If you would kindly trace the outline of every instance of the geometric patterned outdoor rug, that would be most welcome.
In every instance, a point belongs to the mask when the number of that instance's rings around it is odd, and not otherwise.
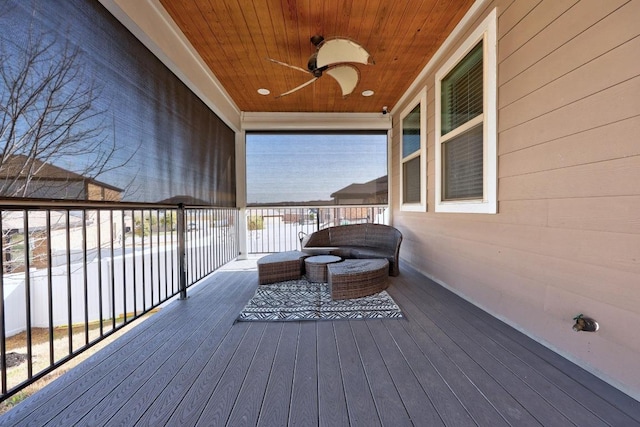
[[[238,317],[236,321],[289,321],[312,320],[363,319],[398,318],[403,318],[401,310],[386,291],[366,297],[332,301],[327,283],[312,283],[304,279],[264,285],[259,285],[254,297],[250,300]]]

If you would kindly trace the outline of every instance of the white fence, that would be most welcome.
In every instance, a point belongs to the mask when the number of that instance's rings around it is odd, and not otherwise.
[[[87,318],[89,322],[117,318],[127,313],[141,312],[178,291],[177,252],[158,248],[152,253],[147,249],[143,256],[142,251],[130,252],[124,255],[104,258],[100,261],[96,258],[87,264],[77,263],[70,266],[70,275],[66,266],[51,268],[51,308],[53,327],[69,325],[69,313],[71,313],[71,324],[83,324]],[[5,318],[6,335],[11,336],[27,330],[26,283],[25,272],[5,275],[4,284]],[[30,292],[31,327],[49,328],[49,271],[45,269],[39,270],[31,269],[29,276]],[[86,305],[87,309],[85,314],[85,267],[86,269]],[[67,310],[70,302],[72,310]],[[97,280],[101,274],[102,280]]]

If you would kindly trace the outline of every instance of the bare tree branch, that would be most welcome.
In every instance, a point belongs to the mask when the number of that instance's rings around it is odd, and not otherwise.
[[[36,182],[40,181],[41,187],[53,178],[44,172],[52,165],[87,179],[96,179],[101,175],[124,166],[135,156],[137,150],[121,162],[117,162],[119,148],[114,139],[113,144],[105,143],[108,139],[103,121],[104,112],[95,108],[101,92],[93,75],[87,72],[83,66],[81,50],[68,42],[61,43],[50,33],[35,33],[32,26],[26,45],[18,46],[0,38],[0,81],[3,87],[0,93],[0,197],[29,197],[35,189]],[[64,185],[57,183],[57,190],[63,198],[72,197],[74,189],[64,190]],[[64,177],[56,175],[58,182]]]

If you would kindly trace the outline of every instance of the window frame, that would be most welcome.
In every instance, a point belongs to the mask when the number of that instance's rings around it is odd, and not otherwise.
[[[400,169],[400,211],[414,211],[423,212],[427,211],[427,170],[426,166],[427,146],[427,116],[426,112],[427,106],[427,89],[425,86],[402,111],[400,117],[400,142],[399,147]],[[403,124],[405,119],[418,105],[420,108],[420,148],[407,156],[403,156],[403,132],[404,128]],[[404,202],[404,166],[407,162],[416,158],[420,158],[420,202]]]
[[[497,33],[496,10],[494,9],[472,33],[437,72],[435,78],[436,100],[435,125],[435,212],[479,213],[492,214],[497,213]],[[441,135],[442,106],[441,97],[441,91],[442,81],[454,67],[458,65],[473,48],[482,41],[483,46],[483,114],[474,118],[444,135]],[[443,143],[469,130],[481,122],[483,123],[483,197],[477,199],[443,200]]]

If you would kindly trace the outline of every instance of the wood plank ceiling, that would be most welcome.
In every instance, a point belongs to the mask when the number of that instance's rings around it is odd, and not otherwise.
[[[247,112],[380,112],[383,106],[393,107],[475,0],[170,0],[161,0],[161,3],[210,68],[240,109]],[[305,69],[310,56],[316,49],[309,39],[315,35],[323,35],[326,39],[336,37],[348,38],[367,48],[375,65],[356,64],[361,78],[352,94],[343,98],[339,85],[326,73],[312,84],[288,96],[275,97],[312,79],[312,75],[267,61],[270,57]],[[270,95],[264,96],[257,93],[261,87],[271,91]],[[373,90],[375,95],[368,97],[361,96],[364,90]]]

